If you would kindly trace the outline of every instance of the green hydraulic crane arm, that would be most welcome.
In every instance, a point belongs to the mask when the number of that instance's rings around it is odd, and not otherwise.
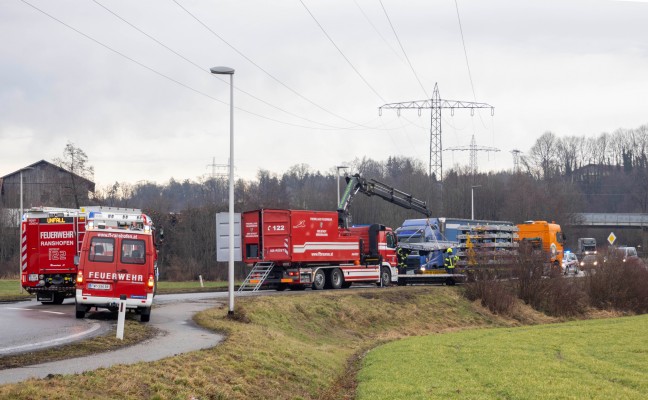
[[[358,174],[345,177],[347,185],[338,205],[338,213],[339,225],[347,229],[351,224],[351,216],[349,212],[349,207],[352,200],[359,191],[368,196],[377,196],[391,203],[407,209],[411,209],[420,212],[429,218],[432,214],[428,208],[426,202],[415,198],[411,195],[389,186],[374,179],[367,180],[363,178]]]

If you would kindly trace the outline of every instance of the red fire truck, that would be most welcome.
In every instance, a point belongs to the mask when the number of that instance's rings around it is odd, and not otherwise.
[[[28,293],[37,295],[37,300],[46,303],[61,304],[67,296],[71,298],[74,294],[76,270],[74,263],[74,256],[79,252],[85,232],[86,214],[80,210],[58,208],[42,207],[27,210],[22,217],[21,228],[21,280],[22,286]]]
[[[365,179],[357,174],[346,178],[347,185],[338,205],[337,212],[293,210],[278,210],[264,209],[243,213],[241,224],[242,229],[243,261],[254,267],[238,290],[258,290],[262,285],[273,286],[279,290],[290,289],[303,289],[310,286],[314,289],[349,287],[353,282],[376,283],[384,286],[398,282],[399,274],[396,250],[397,238],[392,229],[379,224],[352,226],[349,207],[355,195],[360,192],[368,196],[376,196],[395,205],[422,213],[429,217],[431,213],[425,202],[417,199],[408,194],[373,179]]]
[[[125,300],[126,309],[140,313],[142,322],[149,322],[157,278],[157,253],[152,220],[146,215],[137,210],[132,212],[122,211],[91,211],[88,215],[85,234],[78,260],[78,271],[76,277],[76,318],[83,318],[92,307],[105,308],[117,311],[120,300]]]
[[[294,210],[264,209],[242,213],[242,236],[244,252],[243,261],[254,267],[242,287],[257,289],[263,284],[276,287],[279,291],[288,288],[299,290],[310,286],[314,289],[349,287],[353,282],[374,283],[385,285],[396,281],[398,274],[396,256],[396,237],[391,229],[377,224],[348,228],[338,226],[338,212]]]

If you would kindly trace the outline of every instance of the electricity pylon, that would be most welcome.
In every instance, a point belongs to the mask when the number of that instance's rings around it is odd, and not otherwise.
[[[470,163],[469,167],[473,178],[477,173],[477,159],[476,154],[478,151],[495,152],[499,152],[500,150],[494,147],[478,146],[476,144],[474,135],[472,135],[471,142],[469,146],[460,146],[452,147],[445,150],[450,151],[470,151]]]
[[[517,149],[515,149],[511,151],[511,152],[513,156],[513,164],[514,162],[513,172],[514,174],[519,172],[520,171],[519,164],[519,160],[521,151]]]
[[[431,109],[430,148],[429,175],[441,183],[443,177],[442,158],[442,149],[443,151],[441,136],[442,131],[441,122],[441,109],[450,109],[453,116],[455,109],[471,109],[471,116],[474,115],[474,110],[481,108],[490,108],[492,116],[494,112],[494,107],[485,103],[458,101],[441,99],[440,97],[437,83],[435,83],[433,94],[431,99],[425,100],[385,104],[379,108],[379,115],[382,115],[382,109],[395,109],[400,117],[400,109],[417,109],[420,117],[422,109]]]

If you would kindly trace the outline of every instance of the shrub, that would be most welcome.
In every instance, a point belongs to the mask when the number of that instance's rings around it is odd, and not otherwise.
[[[497,272],[486,270],[478,270],[468,272],[468,281],[465,287],[464,296],[472,301],[480,300],[482,306],[487,308],[492,312],[496,314],[507,315],[511,315],[516,302],[516,298],[514,294],[509,281],[497,279]]]
[[[568,317],[583,314],[587,306],[587,297],[580,279],[566,278],[561,271],[554,268],[548,268],[544,255],[523,250],[520,254],[514,269],[514,274],[516,278],[518,297],[533,308],[548,315]]]
[[[585,285],[589,296],[591,305],[600,309],[613,309],[641,314],[648,312],[648,270],[639,260],[626,262],[619,258],[613,256],[608,258],[606,262],[599,263],[598,267],[588,275]]]

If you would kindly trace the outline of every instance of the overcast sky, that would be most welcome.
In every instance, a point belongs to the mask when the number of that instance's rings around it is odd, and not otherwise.
[[[254,179],[260,168],[279,174],[299,163],[328,174],[334,167],[364,157],[385,161],[390,155],[415,157],[428,166],[430,110],[378,113],[379,105],[429,98],[437,81],[442,99],[483,102],[495,106],[494,117],[488,110],[471,116],[469,110],[443,111],[443,148],[469,146],[473,134],[478,145],[499,148],[499,153],[478,153],[480,170],[512,169],[511,149],[527,152],[540,135],[549,130],[560,136],[594,136],[621,128],[636,128],[648,122],[648,1],[511,0],[430,0],[412,1],[380,0],[287,0],[279,1],[137,0],[57,1],[47,0],[1,0],[0,13],[0,177],[39,160],[60,157],[68,140],[87,152],[99,187],[118,182],[195,180],[211,172],[210,163],[227,164],[229,155],[229,79],[208,73],[211,66],[234,67],[235,172],[239,178]],[[444,152],[443,169],[468,164],[469,152]]]

